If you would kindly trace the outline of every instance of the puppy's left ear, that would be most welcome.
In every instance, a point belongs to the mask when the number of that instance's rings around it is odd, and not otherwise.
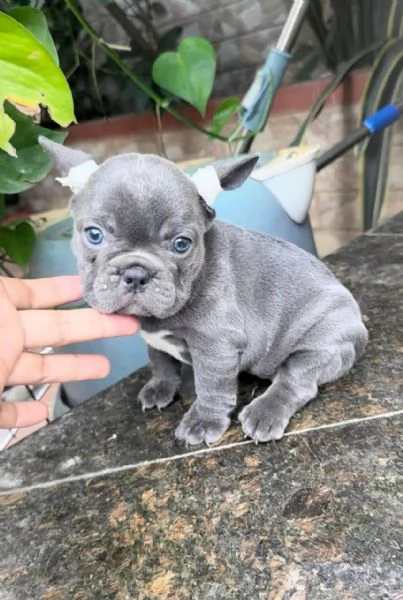
[[[225,163],[215,166],[216,172],[223,190],[232,190],[241,186],[246,180],[252,172],[259,159],[259,155],[248,155],[233,162]]]

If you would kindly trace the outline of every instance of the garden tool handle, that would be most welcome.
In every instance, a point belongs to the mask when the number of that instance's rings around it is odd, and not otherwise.
[[[392,105],[388,105],[384,107],[376,113],[366,118],[363,122],[362,126],[352,132],[342,140],[317,159],[317,173],[341,156],[356,145],[371,136],[385,129],[399,119],[403,108],[403,100]]]
[[[251,94],[252,100],[247,112],[247,125],[244,114],[242,121],[245,129],[255,132],[242,141],[235,154],[245,154],[249,152],[257,133],[263,129],[266,122],[277,90],[280,85],[291,57],[291,52],[305,19],[311,0],[293,0],[292,6],[277,43],[274,47],[270,48],[264,64],[257,74],[243,101]],[[255,85],[259,80],[259,74],[262,78],[256,90]],[[255,115],[251,114],[254,110]]]

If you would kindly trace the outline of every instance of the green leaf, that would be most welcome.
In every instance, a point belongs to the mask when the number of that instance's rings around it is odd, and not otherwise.
[[[323,109],[327,100],[357,63],[361,61],[364,57],[373,52],[382,45],[382,42],[377,42],[369,47],[355,55],[352,59],[341,64],[333,78],[319,96],[307,117],[305,119],[302,123],[294,139],[289,146],[296,146],[302,143],[307,129],[314,120],[319,116]]]
[[[62,72],[44,46],[36,39],[32,33],[17,21],[7,14],[0,12],[0,116],[0,125],[4,125],[4,100],[35,110],[41,105],[47,107],[52,118],[61,126],[66,126],[75,120],[73,108],[73,99],[67,82]],[[10,153],[10,148],[6,139],[10,132],[8,127],[8,133],[0,132],[0,148]]]
[[[241,110],[241,104],[239,98],[231,97],[226,99],[219,105],[214,114],[211,125],[211,131],[214,133],[219,134],[223,128],[231,118]]]
[[[0,110],[0,149],[2,149],[6,152],[11,156],[15,156],[16,152],[10,141],[15,131],[16,126],[13,120],[4,112]]]
[[[216,58],[214,48],[205,38],[194,37],[183,38],[179,45],[177,52],[167,52],[160,55],[153,64],[152,73],[153,79],[156,84],[189,103],[196,108],[204,117],[207,103],[213,87],[216,65]]]
[[[12,194],[21,192],[30,188],[35,183],[43,179],[51,169],[52,161],[48,153],[38,144],[37,139],[39,135],[43,135],[54,141],[63,142],[67,134],[63,132],[52,131],[35,124],[30,117],[24,115],[10,104],[6,103],[6,112],[16,124],[16,130],[11,139],[13,145],[17,150],[18,156],[14,157],[0,150],[0,193]]]
[[[0,227],[0,245],[4,250],[7,256],[21,267],[25,267],[28,263],[35,245],[36,237],[35,231],[31,224],[27,222],[19,222],[14,228],[8,227]]]
[[[42,12],[34,8],[28,7],[20,7],[13,10],[8,14],[29,30],[48,52],[57,66],[59,66],[59,60],[54,43],[49,31],[45,17]]]
[[[362,205],[364,229],[367,230],[377,225],[387,194],[391,145],[393,129],[389,127],[370,138],[361,154],[361,186],[360,186]],[[386,105],[391,104],[401,99],[403,91],[403,38],[399,38],[389,42],[374,67],[366,92],[366,97],[363,104],[364,108],[363,119],[376,112]]]
[[[398,39],[394,38],[385,43],[377,56],[369,77],[361,100],[360,121],[362,122],[368,116],[376,112],[381,106],[379,103],[379,98],[386,81],[385,75],[389,69],[393,58],[399,50],[400,45]],[[370,140],[368,140],[359,146],[358,155],[361,156]]]

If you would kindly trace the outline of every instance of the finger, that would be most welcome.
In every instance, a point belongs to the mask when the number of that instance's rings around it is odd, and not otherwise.
[[[3,283],[10,298],[15,306],[20,309],[30,309],[49,308],[59,306],[82,298],[82,287],[78,276],[61,276],[56,277],[28,280],[21,280],[9,278],[1,278]]]
[[[44,421],[48,418],[48,408],[42,402],[38,401],[10,402],[0,401],[0,429],[7,428],[14,429],[12,428],[27,427],[32,426]]]
[[[5,290],[0,277],[0,391],[4,386],[8,376],[15,364],[24,347],[24,332],[20,322],[18,312]]]
[[[137,330],[137,323],[134,318],[120,315],[103,315],[92,309],[77,309],[66,311],[20,311],[20,319],[25,332],[25,348],[48,346],[56,347],[79,342],[134,334]]]
[[[107,376],[110,371],[110,363],[106,357],[99,355],[43,355],[26,352],[21,355],[7,381],[7,385],[13,385],[53,383],[58,383],[85,380],[101,379]]]

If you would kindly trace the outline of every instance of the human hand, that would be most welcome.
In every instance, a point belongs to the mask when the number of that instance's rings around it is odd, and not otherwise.
[[[64,276],[51,278],[32,280],[23,280],[0,277],[0,395],[6,385],[13,385],[51,383],[92,379],[100,379],[107,376],[110,366],[106,357],[93,355],[41,355],[28,349],[50,346],[58,347],[74,343],[133,334],[138,330],[135,318],[116,315],[103,315],[92,309],[45,310],[78,300],[82,295],[79,276]],[[0,400],[0,428],[28,427],[46,419],[48,415],[47,407],[39,401],[5,402]]]

